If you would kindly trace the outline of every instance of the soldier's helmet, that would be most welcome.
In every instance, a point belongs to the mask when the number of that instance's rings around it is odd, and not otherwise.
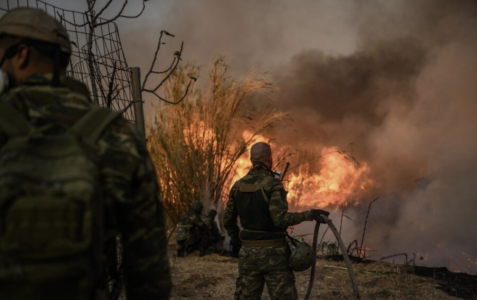
[[[12,9],[0,18],[0,36],[6,34],[32,40],[44,42],[59,46],[61,52],[70,54],[72,49],[70,40],[67,32],[64,26],[52,16],[42,10],[24,7]]]
[[[305,242],[301,242],[296,248],[292,250],[292,252],[290,256],[289,264],[290,268],[294,271],[302,271],[306,270],[311,267],[311,266],[313,262],[313,255],[314,257],[313,248]]]
[[[193,202],[191,206],[191,210],[199,214],[202,212],[203,206],[201,202],[197,201],[196,201],[194,202]]]
[[[208,214],[211,218],[215,218],[216,214],[217,216],[217,211],[214,209],[210,209]]]

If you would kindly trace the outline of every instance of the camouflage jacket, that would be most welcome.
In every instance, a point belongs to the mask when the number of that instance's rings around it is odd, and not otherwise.
[[[216,222],[214,222],[214,218],[213,220],[209,215],[206,215],[202,217],[202,220],[206,226],[208,230],[213,237],[216,237],[221,236],[221,235]]]
[[[182,241],[187,239],[194,235],[196,229],[207,229],[206,224],[202,220],[199,214],[192,211],[188,211],[182,218],[177,226],[176,241]]]
[[[239,205],[237,197],[239,187],[241,183],[252,184],[261,182],[267,177],[271,176],[269,172],[260,168],[253,168],[247,175],[236,182],[231,189],[226,209],[224,215],[224,226],[233,242],[238,242],[240,230],[237,224],[237,217],[240,217],[243,228],[252,229],[255,231],[270,231],[283,232],[290,226],[298,224],[304,221],[312,221],[311,211],[307,211],[298,213],[288,213],[288,203],[286,197],[286,192],[280,180],[275,178],[269,180],[269,183],[263,187],[264,192],[270,200],[267,204],[261,195],[261,191],[256,192],[261,197],[251,200],[260,200],[260,203],[249,202],[249,207],[245,207],[240,214],[237,206]],[[256,213],[255,205],[258,204],[267,207],[267,212],[261,217],[268,220],[270,224],[263,220],[253,220],[259,217]],[[245,234],[241,234],[240,238],[245,239],[268,239],[273,238],[266,234],[264,235],[256,234],[252,236]],[[254,228],[248,228],[257,223]],[[261,225],[263,228],[256,228]]]
[[[145,145],[130,122],[118,117],[103,133],[97,144],[102,165],[101,173],[106,215],[105,236],[107,237],[105,251],[110,264],[114,264],[116,259],[114,241],[116,234],[121,233],[123,245],[123,265],[128,299],[169,299],[171,284],[162,202],[154,166],[150,158]],[[14,107],[34,126],[40,126],[54,122],[71,128],[92,106],[88,90],[81,82],[62,76],[60,87],[51,87],[51,75],[35,75],[28,78],[19,86],[10,90],[0,97],[0,101],[7,101]],[[7,136],[0,128],[0,149],[7,142]]]

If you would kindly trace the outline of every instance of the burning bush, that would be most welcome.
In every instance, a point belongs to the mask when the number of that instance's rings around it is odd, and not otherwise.
[[[271,86],[257,74],[252,72],[243,82],[236,81],[227,76],[227,66],[223,58],[216,58],[212,64],[208,89],[194,88],[183,102],[177,105],[162,106],[157,111],[154,125],[150,129],[148,137],[148,147],[156,167],[163,196],[165,208],[171,220],[176,223],[193,201],[201,201],[206,208],[217,206],[220,200],[227,192],[224,188],[228,187],[235,172],[235,164],[257,136],[277,121],[283,118],[284,114],[275,112],[261,113],[253,109],[252,96],[257,93],[266,93],[271,91]],[[165,92],[168,98],[177,101],[181,96],[180,92],[187,83],[189,75],[198,73],[198,69],[192,66],[187,66],[175,72],[165,87]],[[244,139],[242,133],[246,128],[251,134]]]

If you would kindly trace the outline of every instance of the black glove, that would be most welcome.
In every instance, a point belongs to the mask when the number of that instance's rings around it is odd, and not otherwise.
[[[312,214],[312,218],[316,221],[322,224],[326,224],[326,223],[321,216],[322,215],[328,217],[330,213],[328,211],[317,209],[311,209]]]
[[[231,256],[237,258],[239,257],[239,252],[241,248],[241,246],[242,246],[240,242],[236,241],[231,241],[232,249]]]

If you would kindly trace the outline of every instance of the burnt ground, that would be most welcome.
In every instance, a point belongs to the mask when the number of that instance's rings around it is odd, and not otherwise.
[[[399,265],[386,262],[367,261],[360,262],[354,261],[353,267],[357,277],[361,299],[477,299],[477,276],[451,272],[444,268],[431,268],[415,266]],[[170,247],[170,254],[171,265],[174,284],[171,299],[232,299],[235,288],[235,282],[238,272],[236,259],[224,255],[214,254],[201,257],[195,252],[184,258],[178,258],[175,254],[175,247]],[[316,274],[312,293],[310,299],[353,299],[353,293],[345,263],[338,257],[322,257],[317,260]],[[300,299],[304,298],[308,284],[310,270],[302,272],[295,272],[296,284]],[[262,299],[269,299],[265,288]]]
[[[454,296],[458,298],[467,299],[477,299],[477,276],[463,273],[457,273],[449,271],[446,267],[438,268],[432,268],[416,266],[412,269],[416,275],[429,278],[433,278],[433,280],[437,286],[448,294]]]

